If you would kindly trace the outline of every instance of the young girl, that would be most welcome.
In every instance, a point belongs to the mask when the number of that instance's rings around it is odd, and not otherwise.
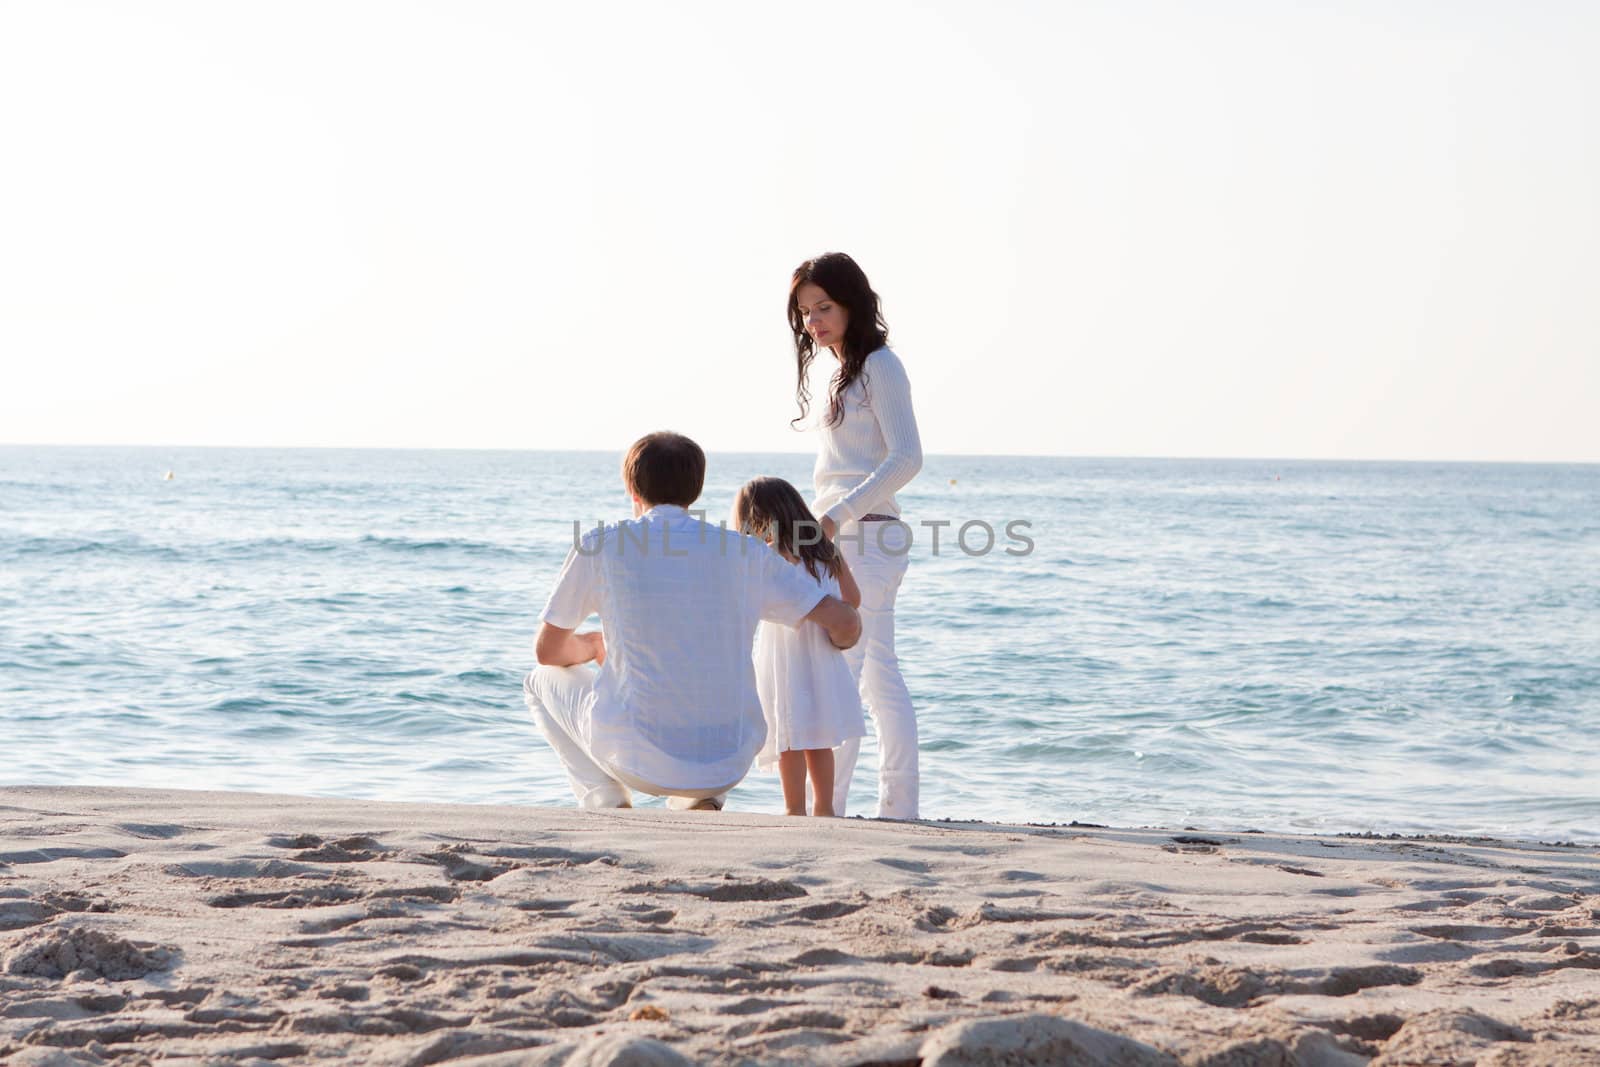
[[[778,766],[787,815],[807,815],[805,785],[808,772],[811,780],[814,816],[834,816],[834,747],[865,735],[865,722],[857,685],[842,653],[832,645],[826,633],[814,623],[802,623],[798,629],[762,621],[758,629],[755,656],[757,687],[768,728],[767,741],[756,759],[762,767]],[[804,568],[826,593],[837,596],[857,608],[860,594],[842,555],[825,536],[797,490],[782,478],[762,477],[752,480],[740,489],[734,505],[734,522],[741,531],[764,539],[789,562]]]

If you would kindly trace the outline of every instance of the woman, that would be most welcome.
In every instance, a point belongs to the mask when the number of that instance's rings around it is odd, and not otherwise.
[[[874,721],[879,744],[879,818],[908,819],[918,818],[918,745],[914,710],[897,662],[894,644],[894,603],[909,560],[910,528],[900,521],[895,494],[921,470],[922,453],[905,370],[898,356],[887,347],[887,330],[876,295],[860,267],[844,253],[829,253],[801,264],[792,275],[787,311],[796,349],[798,424],[809,411],[808,370],[820,347],[830,351],[838,364],[831,381],[827,410],[818,421],[821,442],[814,471],[815,505],[825,534],[838,540],[860,587],[861,640],[845,654],[858,681],[862,700]],[[834,809],[842,816],[859,746],[857,739],[837,750]]]

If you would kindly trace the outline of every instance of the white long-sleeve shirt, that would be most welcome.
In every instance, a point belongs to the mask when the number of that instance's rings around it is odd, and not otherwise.
[[[899,357],[885,346],[868,355],[863,372],[843,394],[842,418],[838,425],[826,425],[826,407],[818,420],[820,443],[813,474],[815,495],[814,514],[831,518],[837,524],[869,514],[900,515],[894,494],[908,484],[921,468],[923,455],[912,406],[909,381]]]

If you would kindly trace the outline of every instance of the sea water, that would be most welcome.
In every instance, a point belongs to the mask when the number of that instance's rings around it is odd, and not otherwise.
[[[924,817],[1318,831],[1436,832],[1600,840],[1600,466],[930,456],[900,501],[915,538],[898,606],[898,653],[919,716]],[[571,792],[520,699],[538,614],[579,527],[629,516],[616,453],[599,453],[0,447],[0,782],[229,789],[424,801],[570,804]],[[702,505],[714,522],[746,478],[771,473],[809,487],[809,456],[713,454]],[[756,771],[732,795],[733,809],[779,811],[777,778]],[[867,740],[851,798],[854,813],[875,808],[874,743]]]

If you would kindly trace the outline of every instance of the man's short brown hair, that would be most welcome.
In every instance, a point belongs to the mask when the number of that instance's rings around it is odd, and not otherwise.
[[[643,436],[631,446],[623,460],[622,473],[626,487],[647,506],[666,504],[688,508],[698,498],[703,488],[706,465],[705,454],[698,444],[686,436],[668,431],[660,431]]]

